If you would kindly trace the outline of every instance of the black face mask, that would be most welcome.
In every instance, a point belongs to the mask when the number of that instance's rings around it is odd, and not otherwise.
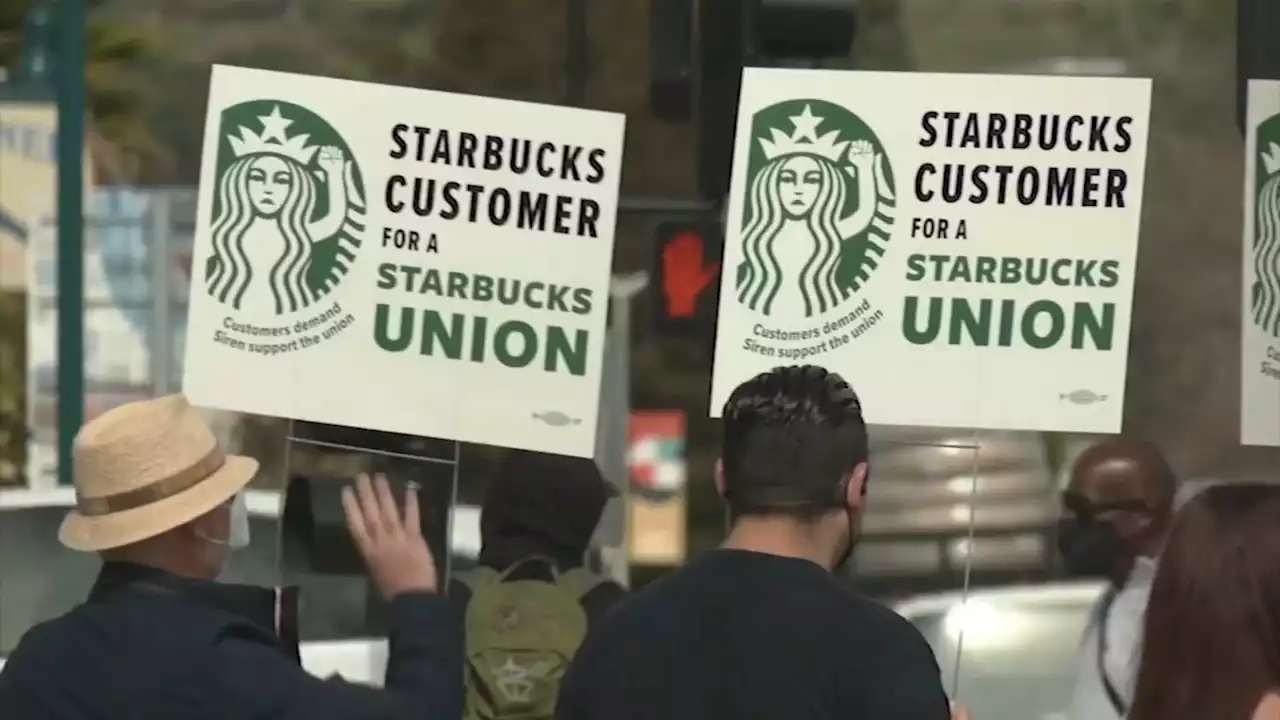
[[[1068,574],[1079,577],[1113,579],[1127,553],[1124,543],[1111,523],[1090,518],[1086,520],[1078,519],[1067,519],[1059,522],[1057,538],[1058,549]]]

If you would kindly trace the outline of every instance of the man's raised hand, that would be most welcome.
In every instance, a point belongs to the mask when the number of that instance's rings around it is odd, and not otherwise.
[[[435,561],[422,535],[417,493],[411,486],[406,492],[403,514],[397,506],[386,478],[380,474],[372,478],[363,473],[356,480],[354,489],[349,486],[342,489],[342,503],[348,527],[354,542],[368,569],[372,582],[384,599],[389,600],[401,594],[411,592],[435,592],[439,586]]]

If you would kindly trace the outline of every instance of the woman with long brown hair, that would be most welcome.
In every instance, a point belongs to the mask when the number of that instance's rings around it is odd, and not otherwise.
[[[1199,493],[1180,511],[1158,567],[1146,611],[1144,639],[1134,701],[1127,720],[1280,720],[1280,485],[1215,485]]]

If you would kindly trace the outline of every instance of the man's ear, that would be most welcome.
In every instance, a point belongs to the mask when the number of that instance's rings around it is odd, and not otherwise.
[[[724,498],[725,494],[725,484],[723,470],[723,462],[721,458],[716,460],[714,472],[714,480],[716,491],[721,498]]]
[[[848,507],[858,508],[862,506],[865,501],[865,495],[864,490],[868,475],[868,464],[864,462],[856,465],[851,474],[849,482],[847,484],[845,502]]]

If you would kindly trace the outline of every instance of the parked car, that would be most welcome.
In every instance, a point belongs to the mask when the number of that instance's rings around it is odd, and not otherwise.
[[[97,557],[64,549],[57,541],[57,529],[68,509],[74,504],[74,492],[69,487],[50,490],[0,489],[0,665],[28,628],[65,612],[84,599],[97,572]],[[367,608],[368,589],[363,576],[324,576],[290,572],[290,581],[301,584],[300,616],[301,652],[305,668],[322,677],[336,673],[353,680],[380,684],[385,669],[386,641],[370,632]],[[253,540],[248,547],[233,552],[223,580],[271,585],[281,581],[278,538],[282,500],[280,492],[255,490],[246,492]],[[453,573],[473,567],[480,550],[479,507],[454,506],[450,532],[450,568]]]
[[[1076,675],[1078,647],[1094,607],[1104,590],[1103,583],[1058,582],[1014,587],[970,589],[967,598],[959,592],[921,596],[896,604],[897,611],[917,626],[933,648],[949,692],[969,709],[973,717],[983,720],[1065,720]],[[960,673],[955,675],[958,660]]]

